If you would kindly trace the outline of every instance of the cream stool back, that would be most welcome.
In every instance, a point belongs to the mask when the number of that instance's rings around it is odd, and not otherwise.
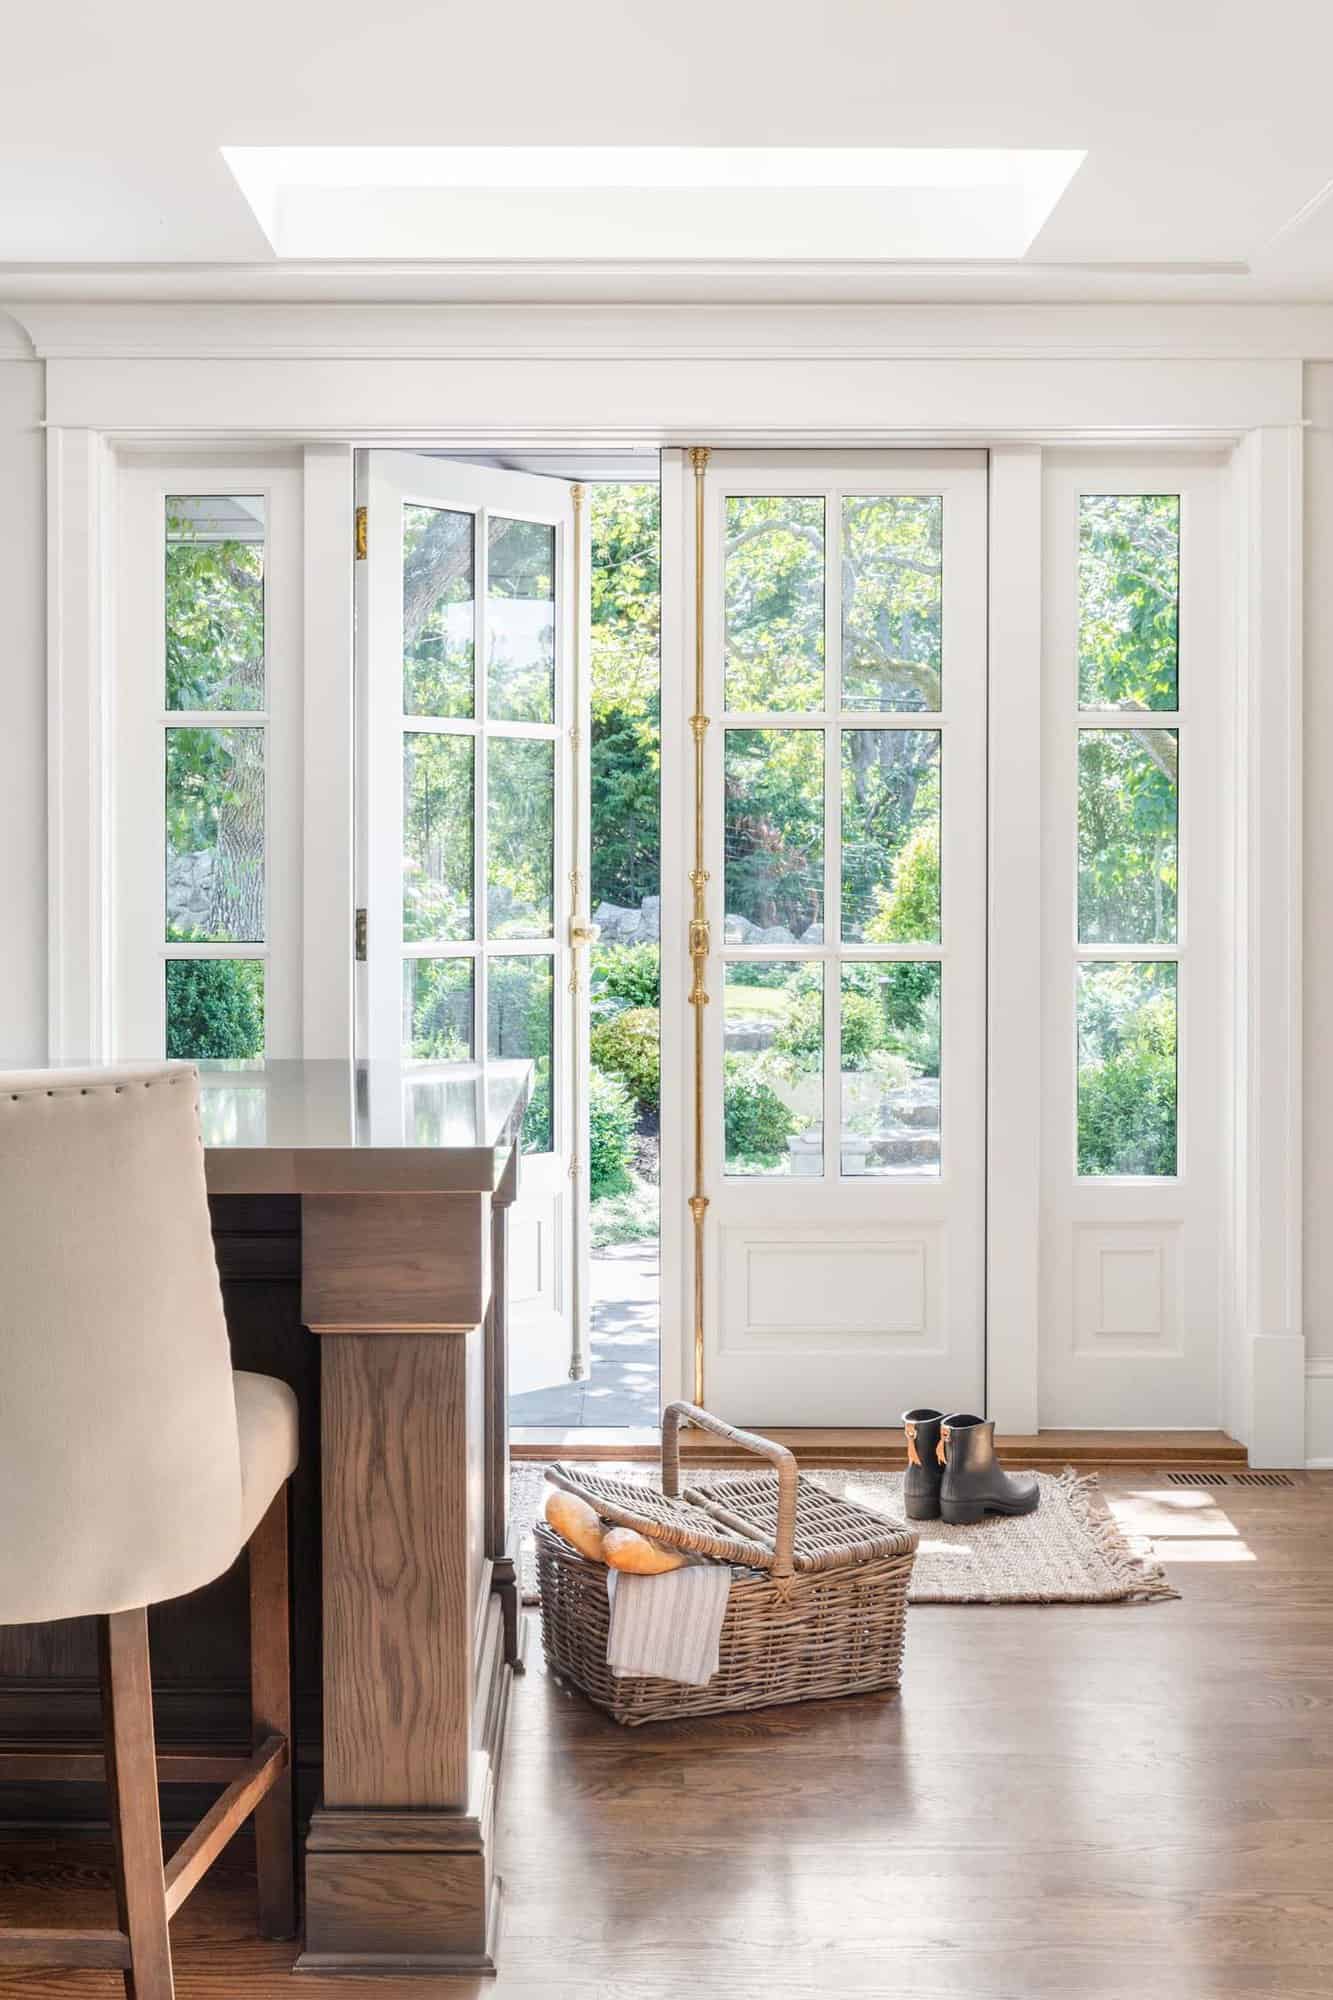
[[[237,1827],[255,1812],[264,1934],[290,1936],[295,1928],[289,1737],[286,1482],[297,1461],[296,1400],[283,1382],[233,1371],[211,1236],[199,1125],[197,1072],[188,1065],[134,1069],[0,1073],[0,1606],[0,1624],[94,1615],[99,1619],[106,1771],[117,1850],[118,1931],[76,1933],[0,1931],[0,1964],[120,1966],[131,2000],[168,2000],[173,1988],[167,1922]],[[145,1607],[199,1588],[224,1572],[250,1542],[254,1756],[155,1756]],[[234,1778],[204,1821],[163,1871],[157,1779],[196,1779],[203,1769]],[[22,1754],[0,1758],[0,1778],[19,1776]],[[47,1775],[61,1761],[42,1755]]]

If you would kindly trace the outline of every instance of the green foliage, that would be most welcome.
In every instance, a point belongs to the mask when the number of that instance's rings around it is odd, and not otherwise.
[[[764,1171],[781,1166],[788,1156],[787,1140],[799,1130],[799,1121],[763,1076],[759,1063],[752,1055],[730,1054],[724,1058],[724,1102],[725,1152],[729,1172]]]
[[[636,907],[659,888],[660,696],[660,492],[655,484],[599,484],[592,485],[590,504],[591,582],[591,738],[592,902],[608,901],[623,907]]]
[[[589,1150],[590,1192],[593,1200],[628,1192],[631,1186],[630,1167],[632,1161],[635,1124],[634,1105],[622,1081],[595,1066],[590,1071],[589,1106]]]
[[[168,960],[166,967],[166,1055],[173,1059],[254,1059],[264,1055],[264,966],[259,960]]]
[[[1080,546],[1079,699],[1081,707],[1171,709],[1177,706],[1178,616],[1180,499],[1172,494],[1084,495],[1080,499]]]
[[[939,710],[940,704],[943,503],[939,496],[844,496],[842,558],[847,585],[843,634],[844,699],[846,707],[892,710]]]
[[[1079,986],[1078,1167],[1080,1175],[1173,1175],[1176,1171],[1176,1014],[1174,965],[1123,963],[1083,967]]]
[[[165,705],[172,710],[245,710],[264,706],[264,549],[261,529],[254,540],[201,538],[195,519],[184,510],[197,502],[180,501],[175,508],[168,502],[165,566]]]
[[[824,580],[825,524],[823,499],[783,496],[729,497],[726,501],[726,706],[733,711],[816,709],[821,706],[824,665]]]
[[[633,1176],[628,1191],[606,1196],[592,1204],[590,1212],[591,1247],[594,1251],[622,1244],[652,1242],[658,1237],[660,1224],[660,1197],[658,1188],[642,1179]]]
[[[736,729],[725,732],[724,794],[725,898],[727,911],[767,928],[781,925],[798,938],[821,916],[823,884],[823,737],[816,731],[801,729]]]
[[[939,936],[940,904],[939,820],[933,815],[918,826],[900,852],[891,889],[875,889],[876,909],[863,926],[866,940],[873,943],[919,942]]]
[[[527,1059],[534,1063],[534,1084],[521,1135],[522,1150],[531,1153],[550,1152],[553,1144],[553,1112],[551,1096],[552,977],[550,957],[496,956],[490,958],[487,970],[488,1003],[487,1048],[491,1057]]]
[[[1079,936],[1085,942],[1148,943],[1175,939],[1177,879],[1177,731],[1160,729],[1128,730],[1097,729],[1080,732],[1078,766]]]
[[[452,958],[422,959],[405,961],[410,981],[407,990],[410,1010],[406,1038],[408,1055],[414,1060],[443,1061],[468,1061],[472,1056],[473,972],[471,960]]]
[[[591,955],[590,1004],[594,1020],[604,1019],[625,1008],[657,1008],[660,1003],[660,947],[654,941],[628,945],[597,945]]]
[[[652,1114],[658,1110],[660,1083],[660,1022],[656,1008],[641,1007],[628,1009],[594,1027],[590,1039],[591,1062],[605,1073],[619,1077],[636,1105],[639,1115]]]

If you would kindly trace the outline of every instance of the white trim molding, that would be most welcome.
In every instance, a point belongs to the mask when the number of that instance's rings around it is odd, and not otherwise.
[[[1042,868],[1043,463],[1041,449],[1028,445],[1001,445],[989,453],[989,528],[988,937],[1004,936],[1011,949],[987,954],[987,1207],[986,1212],[987,1412],[1004,1432],[1028,1434],[1038,1429],[1041,1207],[1041,1120],[1031,1115],[1031,1079],[1042,1074],[1042,902],[1030,891]]]
[[[1305,1367],[1305,1466],[1312,1470],[1333,1470],[1333,1357],[1316,1357],[1308,1360]]]
[[[1302,1273],[1302,972],[1302,435],[1298,426],[1259,429],[1244,438],[1236,454],[1233,566],[1237,581],[1237,699],[1234,705],[1236,813],[1235,991],[1228,1069],[1235,1077],[1230,1138],[1233,1193],[1229,1265],[1231,1288],[1230,1339],[1223,1343],[1223,1404],[1229,1429],[1246,1443],[1256,1466],[1293,1466],[1305,1462]]]
[[[51,1062],[104,1060],[110,1052],[112,895],[108,764],[112,691],[108,659],[114,577],[108,548],[113,529],[113,502],[106,444],[96,430],[55,428],[48,431],[48,795],[49,999],[48,1054]]]

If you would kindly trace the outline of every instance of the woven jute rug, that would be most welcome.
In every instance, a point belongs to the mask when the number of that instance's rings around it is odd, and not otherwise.
[[[1034,1514],[1015,1518],[992,1517],[974,1526],[951,1526],[939,1521],[919,1523],[920,1542],[908,1598],[912,1604],[1072,1604],[1154,1602],[1178,1596],[1152,1557],[1151,1542],[1130,1541],[1111,1517],[1097,1491],[1096,1475],[1080,1475],[1070,1468],[1059,1474],[1038,1473],[1042,1499]],[[525,1602],[536,1602],[536,1576],[532,1524],[545,1499],[544,1466],[524,1461],[511,1468],[512,1521],[521,1531],[521,1573]],[[901,1519],[902,1472],[819,1470],[804,1475],[839,1495],[892,1518]],[[607,1468],[628,1479],[655,1484],[655,1468],[623,1464]],[[690,1483],[703,1488],[722,1475],[693,1474]]]

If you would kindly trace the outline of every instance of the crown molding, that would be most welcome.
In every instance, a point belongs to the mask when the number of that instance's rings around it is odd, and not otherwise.
[[[1333,359],[1333,305],[760,304],[318,303],[77,302],[19,298],[4,307],[43,360],[195,360],[698,361],[1154,360]]]

